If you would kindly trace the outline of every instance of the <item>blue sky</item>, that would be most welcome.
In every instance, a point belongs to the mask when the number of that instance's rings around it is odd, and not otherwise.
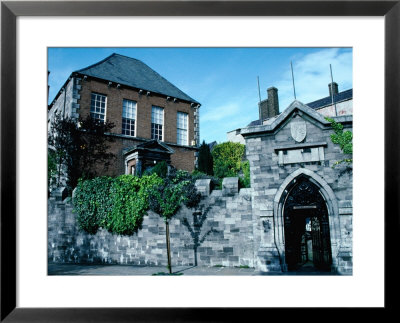
[[[333,78],[339,85],[339,92],[352,88],[352,48],[346,48],[48,48],[49,87],[49,104],[72,72],[95,63],[114,53],[118,53],[141,60],[191,97],[201,103],[200,114],[200,132],[201,140],[222,142],[226,141],[226,132],[246,126],[249,122],[258,119],[258,107],[259,95],[257,81],[259,76],[261,99],[266,99],[266,89],[272,86],[278,88],[279,101],[281,113],[294,99],[290,64],[291,60],[293,65],[297,100],[306,103],[328,96],[328,85],[331,79],[329,65],[332,64]]]

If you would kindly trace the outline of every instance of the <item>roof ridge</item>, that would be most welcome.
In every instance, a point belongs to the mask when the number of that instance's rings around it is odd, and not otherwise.
[[[103,63],[109,59],[113,56],[117,55],[115,54],[117,53],[113,53],[102,60],[86,67],[75,71],[73,71],[78,73],[84,70],[94,67]]]

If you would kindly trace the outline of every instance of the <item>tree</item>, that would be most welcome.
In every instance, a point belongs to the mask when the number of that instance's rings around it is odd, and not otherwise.
[[[200,145],[198,159],[198,171],[202,172],[208,175],[213,175],[213,157],[210,151],[209,145],[205,143],[205,141],[203,141],[203,143]]]
[[[97,174],[96,167],[102,166],[103,170],[107,170],[111,162],[116,156],[108,151],[109,147],[108,143],[114,141],[112,137],[107,135],[115,125],[110,122],[103,123],[88,116],[86,119],[80,118],[77,120],[70,118],[62,118],[58,113],[52,123],[48,138],[48,145],[54,150],[57,163],[57,185],[61,185],[61,176],[66,175],[66,184],[70,192],[77,184],[79,178],[94,178]]]
[[[57,177],[57,155],[55,151],[51,149],[48,149],[48,190],[50,194],[50,192],[52,187],[56,185]]]
[[[343,153],[344,154],[348,155],[352,155],[353,151],[353,145],[352,141],[353,135],[351,131],[343,131],[343,126],[342,124],[335,121],[334,119],[326,117],[325,119],[330,122],[332,127],[335,133],[330,135],[331,140],[334,144],[338,144]],[[348,157],[350,158],[346,158],[335,162],[333,166],[334,167],[344,162],[348,164],[351,164],[353,160],[351,156]]]
[[[149,208],[163,218],[166,228],[166,243],[167,247],[168,269],[170,274],[172,274],[171,258],[170,251],[169,222],[173,216],[177,214],[183,204],[189,207],[194,207],[199,203],[201,196],[197,191],[189,173],[182,171],[176,171],[165,178],[161,184],[153,186],[149,191]]]
[[[238,143],[228,142],[224,142],[226,143],[219,144],[215,146],[212,152],[213,159],[214,163],[214,176],[222,179],[226,177],[234,177],[239,176],[240,183],[242,187],[250,187],[250,174],[249,165],[248,161],[244,161],[245,153],[245,145]]]

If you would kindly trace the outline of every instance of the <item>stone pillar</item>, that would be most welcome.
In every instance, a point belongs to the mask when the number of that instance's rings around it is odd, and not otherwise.
[[[195,185],[198,192],[203,196],[209,196],[211,192],[211,179],[198,179],[200,180],[196,180]]]
[[[224,178],[222,184],[222,195],[225,196],[232,196],[238,193],[239,191],[239,181],[238,177],[227,177],[229,178]]]

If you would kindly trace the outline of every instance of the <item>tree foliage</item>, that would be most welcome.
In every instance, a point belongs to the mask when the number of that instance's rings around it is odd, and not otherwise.
[[[103,228],[114,234],[127,235],[131,235],[139,229],[142,223],[144,216],[149,208],[149,188],[159,184],[163,181],[156,175],[138,177],[130,175],[122,175],[116,178],[104,177],[99,177],[89,180],[79,180],[73,201],[78,224],[81,229],[91,234],[95,234],[99,228]]]
[[[74,212],[77,213],[77,222],[79,227],[83,230],[91,234],[95,234],[100,227],[106,227],[106,220],[113,208],[112,199],[110,192],[110,189],[113,183],[113,179],[110,177],[98,177],[91,180],[79,180],[75,193],[73,201],[74,203]]]
[[[167,176],[168,172],[168,166],[166,162],[164,161],[160,161],[162,162],[158,162],[154,167],[146,169],[143,174],[146,175],[156,174],[158,176],[162,178],[164,178]]]
[[[50,193],[52,187],[56,185],[57,179],[57,168],[58,170],[57,163],[57,155],[55,151],[51,149],[48,149],[48,189]]]
[[[149,191],[149,201],[150,209],[161,216],[167,223],[179,210],[182,205],[183,204],[190,208],[196,207],[201,199],[201,195],[197,191],[192,177],[188,172],[180,170],[172,170],[170,174],[158,185],[154,185]]]
[[[64,171],[67,179],[66,184],[70,191],[77,185],[79,178],[92,178],[97,175],[96,168],[101,166],[106,171],[111,162],[116,156],[109,152],[109,147],[108,143],[113,141],[113,137],[105,135],[114,128],[114,124],[110,122],[103,122],[93,119],[89,116],[84,119],[80,118],[77,120],[70,118],[62,118],[58,113],[52,122],[50,131],[48,135],[48,143],[55,152],[55,157],[57,164],[57,184],[59,184]]]
[[[250,172],[249,165],[248,161],[244,161],[245,153],[245,145],[238,143],[229,142],[225,142],[217,145],[213,148],[212,154],[214,162],[214,175],[219,178],[222,179],[226,177],[239,177],[240,183],[242,187],[250,187]]]
[[[177,170],[179,171],[173,170],[161,183],[152,187],[149,191],[149,208],[163,218],[166,228],[166,232],[167,252],[169,273],[172,273],[170,252],[169,223],[170,219],[177,213],[184,203],[187,207],[196,207],[200,201],[201,196],[197,191],[192,177],[188,172]]]
[[[213,157],[210,151],[209,145],[204,142],[206,141],[203,141],[199,148],[198,163],[198,171],[199,171],[208,175],[213,175],[214,171],[213,170]]]

